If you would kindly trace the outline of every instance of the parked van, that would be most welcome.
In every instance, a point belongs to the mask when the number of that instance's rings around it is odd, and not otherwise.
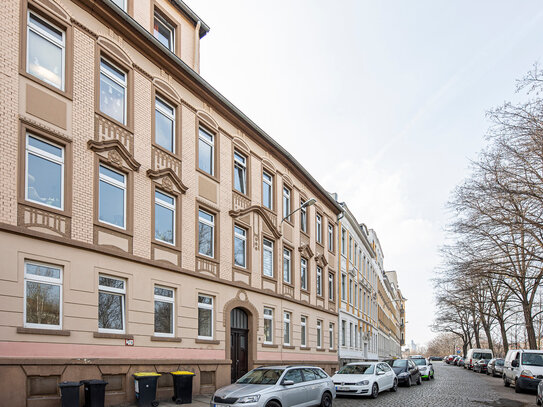
[[[489,360],[494,358],[492,350],[489,349],[473,348],[469,349],[466,356],[464,368],[473,369],[474,363],[481,359],[487,359]]]
[[[526,390],[536,390],[541,379],[543,379],[543,351],[539,350],[509,350],[506,356],[504,364],[504,373],[503,375],[504,385],[508,387],[509,385],[514,384],[516,393]]]

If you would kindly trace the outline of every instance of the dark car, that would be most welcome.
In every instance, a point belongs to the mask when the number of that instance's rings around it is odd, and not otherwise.
[[[458,361],[457,365],[460,367],[464,367],[465,365],[465,359],[464,357],[460,357],[460,359]]]
[[[504,368],[504,359],[499,358],[497,359],[491,359],[488,364],[487,367],[487,374],[489,375],[501,377],[503,376]]]
[[[441,361],[444,359],[441,357],[436,356],[432,356],[428,359],[430,359],[430,361]]]
[[[537,389],[536,402],[537,405],[540,406],[543,404],[543,380],[541,380],[538,385]]]
[[[405,385],[409,387],[414,384],[421,385],[422,383],[422,379],[421,374],[418,368],[412,360],[406,359],[397,359],[393,360],[385,360],[384,362],[388,363],[392,368],[396,374],[398,381],[398,385]]]
[[[489,361],[489,359],[481,359],[477,361],[476,361],[473,366],[473,371],[476,372],[481,373],[485,373],[487,372],[487,368]]]

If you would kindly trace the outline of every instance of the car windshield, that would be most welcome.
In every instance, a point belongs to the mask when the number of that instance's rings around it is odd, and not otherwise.
[[[364,364],[362,365],[347,365],[342,368],[338,373],[339,374],[373,374],[374,372],[374,365],[370,364]]]
[[[500,359],[496,360],[495,364],[498,366],[502,366],[504,365],[504,361],[503,359]]]
[[[417,359],[412,359],[412,360],[415,364],[419,366],[423,366],[426,365],[426,359],[419,358]]]
[[[401,368],[402,368],[406,367],[407,363],[407,361],[405,360],[397,359],[392,361],[392,360],[386,362],[392,367]]]
[[[276,384],[284,370],[282,369],[256,369],[249,372],[239,379],[236,383],[241,384],[248,384],[271,385]]]
[[[482,352],[474,352],[473,355],[473,359],[492,359],[492,355],[490,353]]]
[[[537,353],[523,353],[522,358],[522,363],[523,365],[532,366],[543,366],[543,354]]]

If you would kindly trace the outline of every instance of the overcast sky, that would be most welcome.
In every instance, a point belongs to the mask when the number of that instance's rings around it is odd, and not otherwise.
[[[377,231],[385,256],[385,269],[398,271],[400,287],[407,298],[407,342],[426,343],[434,334],[429,329],[434,312],[431,278],[439,262],[438,247],[442,244],[448,216],[445,206],[451,191],[468,172],[469,162],[485,144],[484,135],[489,124],[484,112],[514,97],[515,82],[541,57],[543,42],[543,4],[538,1],[387,1],[187,0],[188,4],[212,29],[201,41],[201,75],[299,160],[326,189],[339,194],[359,220]]]

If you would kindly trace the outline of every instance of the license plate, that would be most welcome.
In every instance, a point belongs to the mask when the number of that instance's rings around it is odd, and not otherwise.
[[[227,407],[227,406],[220,404],[214,404],[214,407]]]
[[[337,386],[336,389],[338,391],[346,391],[350,390],[350,387],[344,386]]]

